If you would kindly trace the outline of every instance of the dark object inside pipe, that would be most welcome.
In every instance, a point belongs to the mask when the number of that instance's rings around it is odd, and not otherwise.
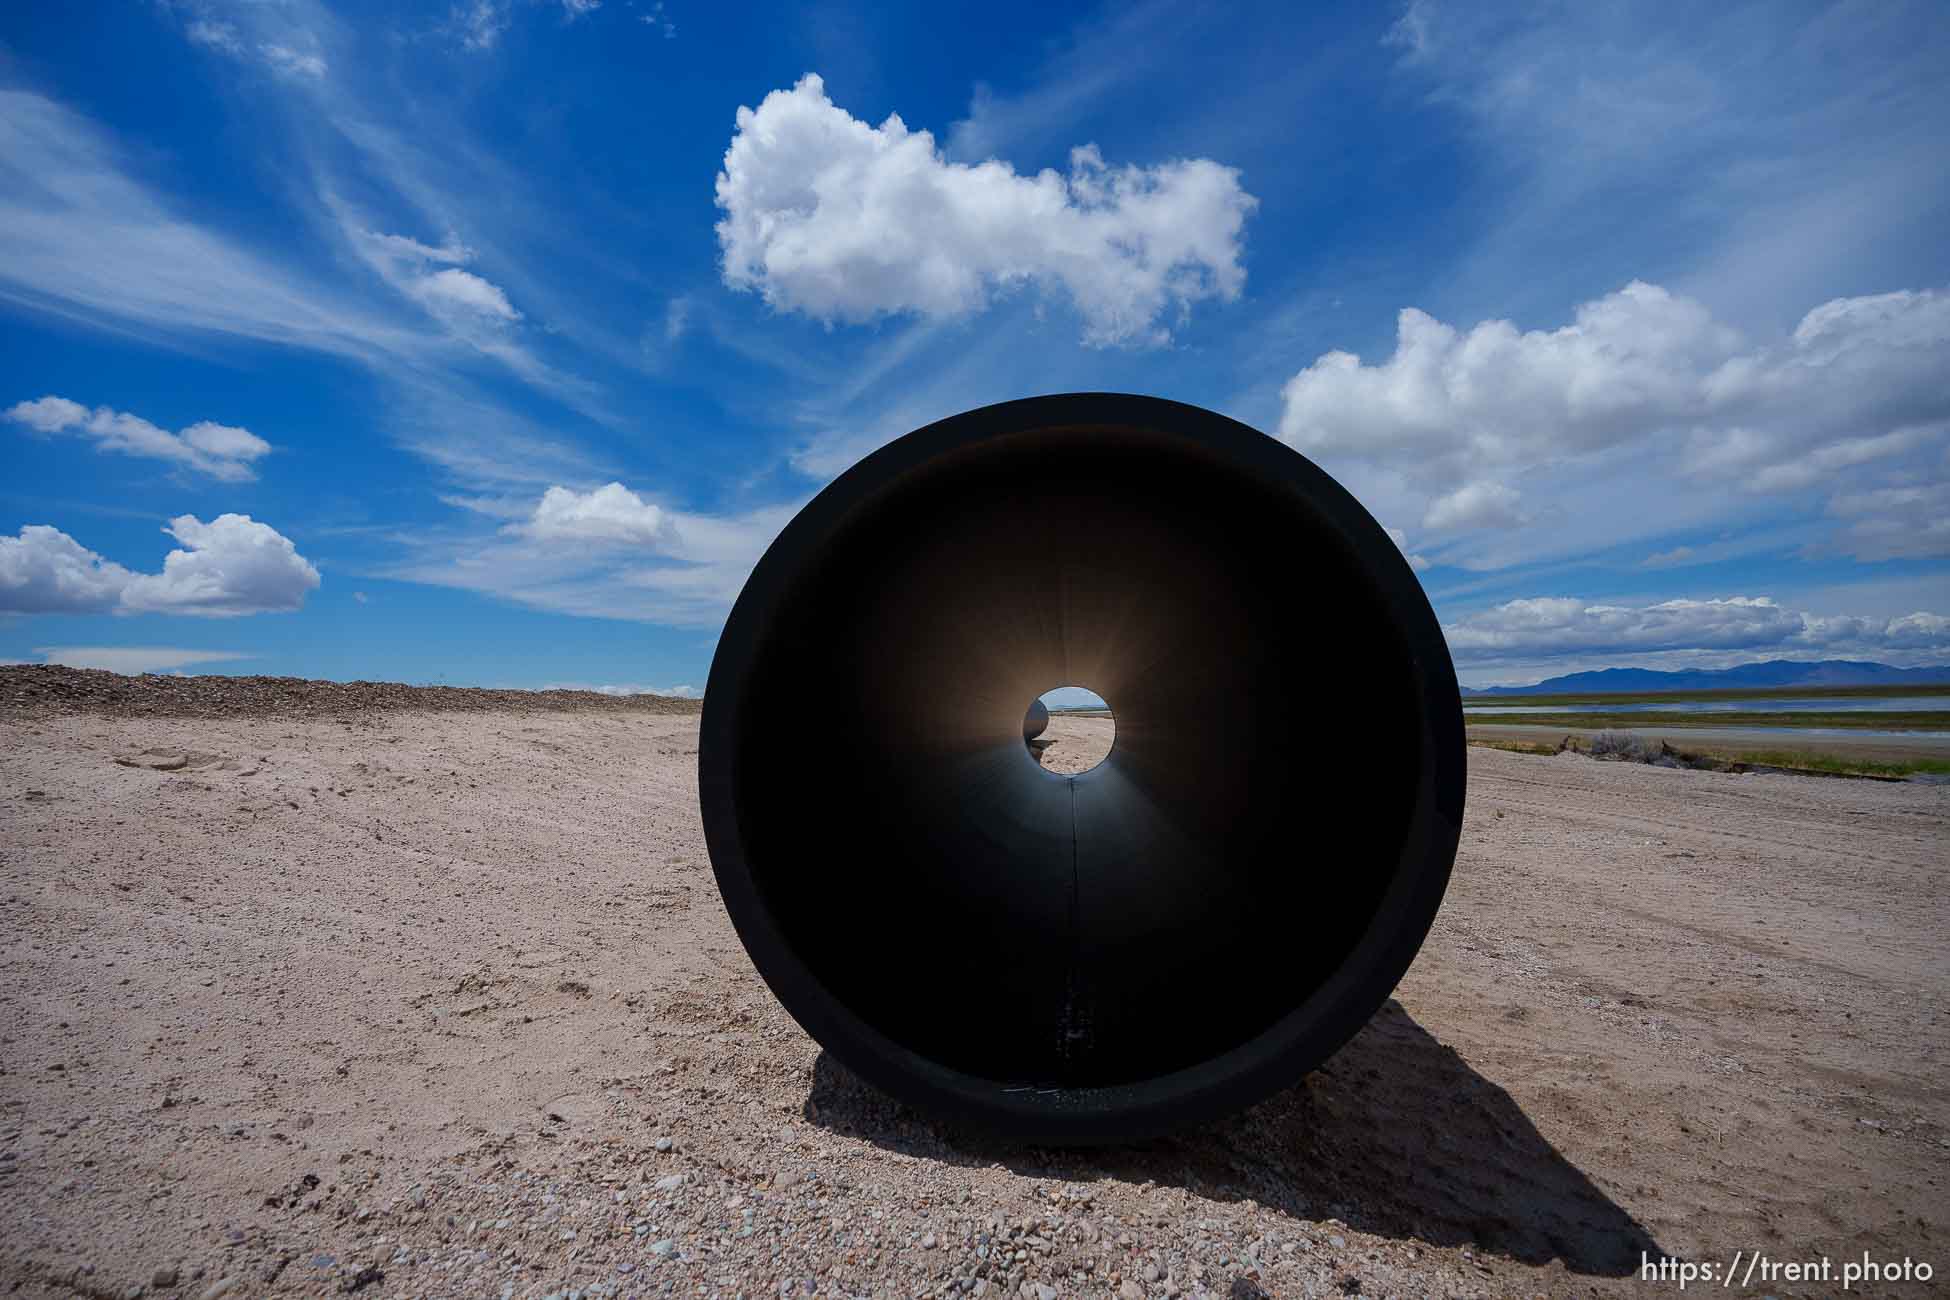
[[[766,553],[730,616],[708,681],[699,782],[710,852],[729,911],[759,970],[802,1025],[857,1073],[908,1101],[1030,1139],[1081,1142],[1135,1137],[1215,1116],[1290,1084],[1345,1042],[1384,1003],[1428,931],[1453,862],[1464,799],[1463,730],[1454,673],[1433,612],[1397,547],[1349,494],[1297,453],[1245,426],[1192,406],[1124,395],[1079,394],[989,406],[924,428],[874,453],[815,497]],[[1114,753],[1082,777],[1046,772],[1026,749],[1036,697],[1069,682],[1089,685],[1117,714]]]
[[[1031,702],[1023,720],[1023,736],[1025,741],[1033,740],[1041,735],[1049,726],[1050,716],[1047,707],[1040,698]]]

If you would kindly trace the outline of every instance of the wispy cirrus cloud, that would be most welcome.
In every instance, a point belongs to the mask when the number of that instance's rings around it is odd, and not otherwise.
[[[1747,328],[1789,317],[1810,302],[1914,281],[1915,247],[1929,239],[1950,190],[1950,178],[1939,165],[1950,27],[1929,0],[1897,0],[1871,7],[1838,4],[1782,5],[1741,0],[1715,6],[1543,4],[1517,10],[1445,0],[1411,0],[1383,41],[1398,61],[1395,80],[1457,123],[1471,172],[1485,180],[1468,219],[1477,227],[1465,255],[1430,286],[1459,297],[1541,309],[1546,303],[1638,276],[1686,291]]]
[[[267,44],[259,48],[260,52],[268,64],[274,69],[285,74],[315,78],[321,78],[326,74],[327,66],[322,57],[314,53],[302,52],[281,44]]]
[[[194,18],[185,26],[185,35],[194,44],[240,58],[247,54],[247,49],[234,24],[205,18]]]
[[[451,9],[446,25],[446,31],[458,39],[461,48],[477,55],[494,51],[515,22],[515,0],[462,0]],[[556,0],[563,22],[572,23],[602,8],[602,0]],[[643,17],[645,23],[652,21],[650,17]],[[660,3],[655,9],[660,12],[663,7]]]
[[[112,331],[135,333],[164,345],[191,348],[221,336],[263,341],[357,360],[398,391],[408,445],[438,447],[453,459],[508,460],[525,443],[550,449],[565,443],[561,432],[523,440],[497,436],[500,427],[534,423],[487,397],[462,363],[469,354],[482,357],[584,413],[604,418],[599,386],[540,359],[516,331],[525,321],[504,288],[463,265],[477,255],[454,237],[438,245],[374,231],[328,189],[320,191],[315,227],[376,273],[376,282],[359,282],[290,254],[275,258],[177,214],[142,178],[107,133],[87,118],[39,94],[0,89],[0,300]],[[305,90],[292,109],[316,120],[317,90]],[[534,474],[561,473],[563,457],[548,453]],[[249,11],[254,21],[269,22],[276,14]],[[473,410],[473,421],[446,417]]]
[[[1385,530],[1390,538],[1404,554],[1412,569],[1419,573],[1430,567],[1430,563],[1425,556],[1411,551],[1405,530],[1395,527],[1387,527]]]
[[[1460,664],[1479,664],[1557,656],[1615,655],[1640,657],[1663,652],[1723,651],[1842,654],[1869,654],[1899,662],[1939,662],[1950,657],[1950,617],[1924,610],[1893,618],[1824,617],[1781,606],[1771,598],[1738,596],[1712,599],[1680,599],[1634,605],[1560,597],[1527,598],[1505,602],[1444,626],[1449,645]]]
[[[585,490],[553,484],[537,498],[449,496],[447,503],[500,522],[491,533],[477,529],[411,539],[409,559],[381,570],[384,577],[476,591],[549,611],[691,628],[716,628],[729,611],[753,565],[801,505],[801,501],[738,512],[708,513],[670,509],[617,482]]]
[[[185,27],[185,34],[192,43],[242,61],[258,61],[276,73],[305,78],[322,78],[327,72],[326,61],[315,51],[275,41],[251,42],[241,33],[235,24],[205,16],[191,19]]]
[[[176,214],[130,171],[112,139],[90,120],[42,95],[20,89],[0,89],[0,299],[113,328],[137,326],[161,340],[201,333],[248,337],[372,361],[424,351],[428,338],[285,261],[276,261]]]
[[[1831,546],[1865,560],[1934,557],[1950,554],[1950,475],[1941,474],[1934,479],[1843,491],[1829,498],[1826,513],[1844,522],[1844,532]]]
[[[449,29],[457,36],[462,47],[472,52],[485,52],[495,49],[512,22],[512,6],[509,0],[463,0],[454,6],[449,19]]]
[[[193,665],[247,660],[253,656],[242,652],[160,646],[57,646],[36,648],[34,652],[47,664],[78,668],[96,669],[131,675],[153,672],[173,672]]]

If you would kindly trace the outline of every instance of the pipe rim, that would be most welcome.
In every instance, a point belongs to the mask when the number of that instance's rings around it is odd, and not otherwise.
[[[975,409],[917,429],[868,455],[828,484],[787,524],[755,567],[725,623],[707,682],[699,745],[699,792],[708,849],[726,911],[761,976],[797,1022],[851,1072],[896,1097],[972,1126],[1039,1143],[1085,1144],[1132,1141],[1212,1120],[1255,1103],[1294,1083],[1351,1039],[1386,1002],[1426,938],[1446,888],[1460,836],[1467,770],[1460,694],[1440,624],[1408,562],[1377,521],[1339,484],[1297,451],[1244,424],[1202,408],[1161,398],[1117,393],[1070,393],[1015,400]],[[1414,803],[1394,879],[1346,958],[1333,975],[1264,1032],[1206,1062],[1134,1083],[1084,1088],[1019,1088],[951,1069],[902,1047],[840,1003],[790,947],[765,906],[744,849],[733,770],[745,712],[741,684],[794,580],[849,520],[933,459],[995,438],[1067,428],[1131,428],[1188,440],[1287,491],[1335,531],[1374,582],[1407,647],[1420,704],[1421,756]]]

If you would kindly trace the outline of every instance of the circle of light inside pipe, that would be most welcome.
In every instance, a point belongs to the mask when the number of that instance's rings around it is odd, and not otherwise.
[[[1114,747],[1116,723],[1114,712],[1100,694],[1080,685],[1064,685],[1045,692],[1038,700],[1048,711],[1049,725],[1040,735],[1025,742],[1046,771],[1062,776],[1081,775],[1098,767]]]

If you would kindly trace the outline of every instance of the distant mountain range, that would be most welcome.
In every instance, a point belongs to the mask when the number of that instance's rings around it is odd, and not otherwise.
[[[1612,668],[1550,678],[1528,686],[1503,686],[1463,690],[1464,696],[1512,696],[1601,693],[1630,693],[1737,689],[1950,684],[1950,665],[1907,669],[1871,662],[1836,660],[1814,661],[1773,660],[1718,670],[1663,671],[1627,668]]]

